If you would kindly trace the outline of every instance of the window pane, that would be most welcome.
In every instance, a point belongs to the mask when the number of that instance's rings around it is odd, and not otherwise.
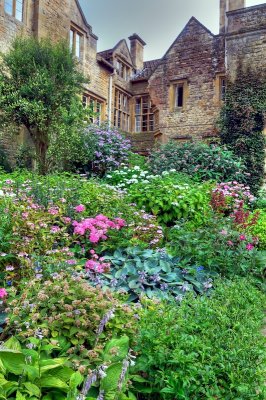
[[[176,106],[179,107],[183,107],[183,102],[184,90],[183,85],[178,85],[176,89]]]
[[[23,11],[23,0],[16,0],[16,8],[15,15],[16,19],[19,19],[17,20],[22,21]]]
[[[135,119],[135,131],[137,132],[141,132],[141,116],[136,116]]]
[[[220,100],[224,100],[225,99],[226,87],[226,80],[225,78],[221,78],[220,81]]]
[[[76,43],[75,54],[77,58],[80,58],[81,53],[80,48],[81,44],[81,40],[80,40],[81,38],[79,34],[76,34]]]
[[[139,99],[136,99],[135,112],[137,114],[141,114],[141,98],[137,98]]]
[[[11,15],[13,15],[13,0],[5,0],[5,12]]]
[[[73,51],[74,39],[74,34],[73,30],[70,30],[70,50]]]
[[[154,116],[152,115],[150,115],[149,126],[149,130],[150,132],[154,131]]]

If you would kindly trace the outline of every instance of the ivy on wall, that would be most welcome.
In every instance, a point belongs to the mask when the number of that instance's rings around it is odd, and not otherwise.
[[[263,132],[265,122],[266,104],[266,71],[258,71],[248,67],[244,68],[240,62],[235,79],[229,76],[228,78],[225,102],[221,112],[219,123],[221,139],[222,143],[227,145],[236,155],[240,156],[246,166],[249,173],[248,183],[254,193],[259,189],[263,181],[264,174],[265,152],[265,139]]]

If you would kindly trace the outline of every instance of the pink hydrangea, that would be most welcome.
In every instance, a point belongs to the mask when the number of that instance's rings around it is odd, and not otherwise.
[[[5,298],[8,294],[5,288],[0,288],[0,297],[1,299]]]

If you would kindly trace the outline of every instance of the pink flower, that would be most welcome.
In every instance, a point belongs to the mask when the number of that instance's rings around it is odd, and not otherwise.
[[[5,288],[1,288],[0,291],[0,297],[1,299],[5,298],[8,294]]]
[[[52,215],[56,215],[60,212],[59,211],[57,208],[53,207],[52,207],[48,209],[48,213]]]
[[[223,229],[223,230],[220,231],[220,234],[225,236],[229,233],[227,231]]]
[[[254,245],[252,243],[248,243],[246,246],[246,248],[249,252],[250,251],[254,249]]]
[[[85,211],[85,206],[81,204],[79,205],[74,208],[76,212],[80,213],[81,212]]]
[[[52,226],[50,230],[51,233],[56,233],[60,231],[60,227],[56,226]]]
[[[74,265],[78,262],[74,259],[70,259],[65,262],[70,265]]]
[[[69,224],[71,222],[71,218],[69,217],[64,217],[62,218],[65,224]]]
[[[244,241],[246,240],[246,236],[242,234],[241,236],[240,234],[239,240]]]
[[[235,244],[233,242],[229,240],[228,242],[227,240],[227,244],[230,246],[233,246]]]

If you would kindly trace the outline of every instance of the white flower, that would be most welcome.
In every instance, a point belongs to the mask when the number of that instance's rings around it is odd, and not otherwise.
[[[0,196],[4,196],[4,193],[1,189],[0,192]]]
[[[140,170],[140,167],[138,166],[136,166],[132,169],[136,170]]]

